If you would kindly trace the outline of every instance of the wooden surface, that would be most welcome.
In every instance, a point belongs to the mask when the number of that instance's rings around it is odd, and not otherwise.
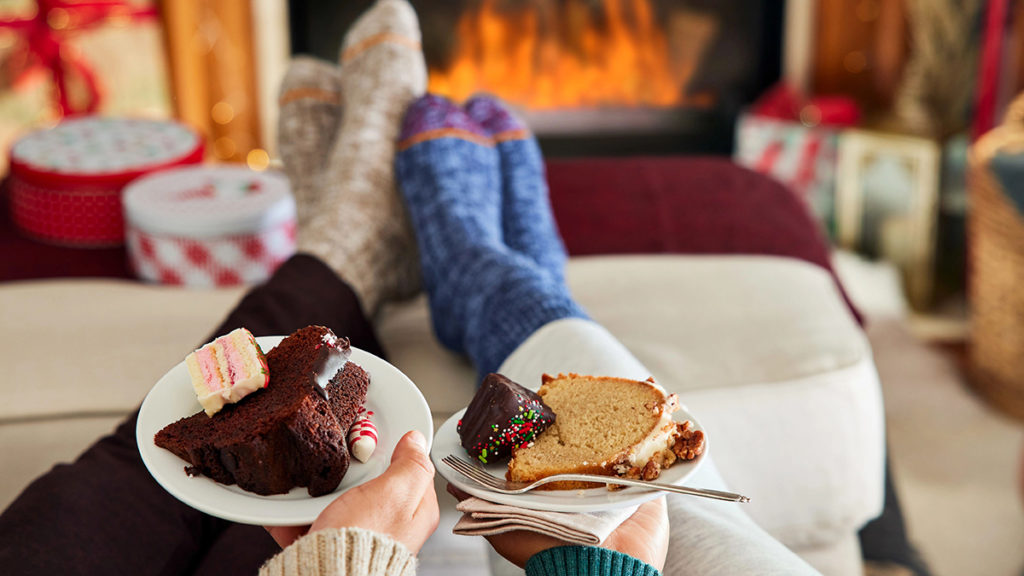
[[[819,94],[846,94],[856,98],[865,109],[883,108],[890,103],[896,90],[907,55],[906,14],[904,0],[831,0],[818,4],[816,37],[813,44],[815,53],[812,75],[812,92]]]

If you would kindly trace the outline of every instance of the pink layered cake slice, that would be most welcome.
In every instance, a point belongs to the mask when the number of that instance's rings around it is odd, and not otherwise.
[[[269,380],[269,373],[266,358],[251,332],[244,328],[239,328],[226,335],[217,338],[186,357],[186,363],[198,400],[208,416],[212,416],[222,409],[225,404],[237,402],[249,394],[266,386]]]

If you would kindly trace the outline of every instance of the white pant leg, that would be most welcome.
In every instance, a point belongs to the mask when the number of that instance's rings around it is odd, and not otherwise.
[[[667,576],[698,575],[702,576],[771,575],[791,575],[818,574],[813,568],[755,524],[742,510],[742,505],[693,497],[670,495],[667,501],[671,525],[669,553],[663,573]],[[603,327],[589,320],[567,319],[547,324],[528,338],[505,361],[498,371],[517,382],[531,387],[539,385],[542,374],[575,373],[619,377],[643,380],[653,375],[630,352]],[[689,483],[696,486],[722,490],[729,490],[709,455]]]

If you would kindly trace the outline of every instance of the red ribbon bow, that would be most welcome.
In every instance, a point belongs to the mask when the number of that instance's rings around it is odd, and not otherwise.
[[[103,97],[94,71],[87,61],[67,48],[67,41],[72,34],[98,25],[113,17],[119,17],[134,20],[156,16],[158,11],[152,6],[138,6],[128,0],[96,0],[79,2],[66,0],[38,0],[35,14],[18,18],[0,18],[0,30],[9,30],[19,34],[30,65],[20,73],[22,77],[39,67],[47,69],[53,77],[58,107],[62,116],[83,113],[95,113]],[[77,110],[71,103],[68,86],[69,72],[80,77],[86,91],[85,106]]]
[[[843,96],[820,96],[808,98],[786,84],[780,83],[763,94],[752,107],[752,114],[759,116],[800,122],[807,126],[826,126],[845,127],[857,125],[860,118],[860,111],[856,102],[851,98]]]

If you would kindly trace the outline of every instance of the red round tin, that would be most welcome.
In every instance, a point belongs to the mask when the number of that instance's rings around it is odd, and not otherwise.
[[[65,121],[52,128],[37,131],[20,138],[11,149],[9,180],[12,218],[24,235],[49,243],[81,247],[108,247],[122,245],[125,239],[121,193],[127,184],[140,176],[170,167],[199,163],[203,156],[203,142],[197,133],[180,123],[144,119],[85,117]]]

